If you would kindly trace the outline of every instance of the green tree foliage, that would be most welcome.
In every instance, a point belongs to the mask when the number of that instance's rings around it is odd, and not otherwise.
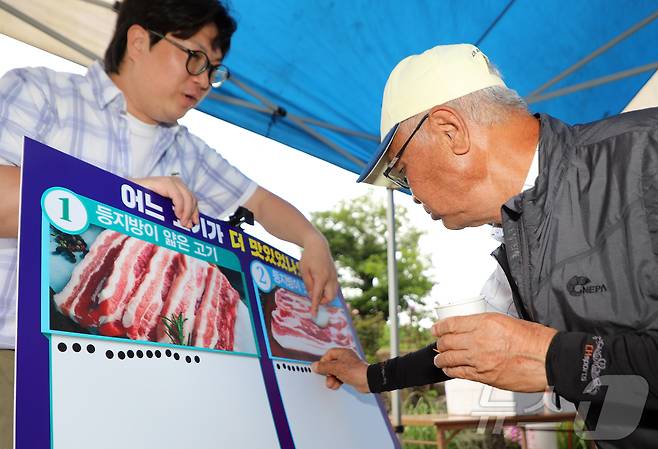
[[[436,338],[432,336],[430,329],[421,326],[413,323],[402,325],[398,327],[399,353],[402,354],[415,351],[436,341]],[[385,355],[388,357],[390,353],[390,327],[384,324],[378,344],[380,350],[385,351]]]
[[[386,332],[388,328],[382,314],[379,312],[370,316],[366,315],[362,316],[358,315],[353,315],[353,324],[356,331],[367,361],[370,363],[375,363],[379,361],[377,355],[382,337]]]
[[[326,236],[337,264],[343,292],[352,309],[356,309],[362,318],[380,315],[385,321],[388,317],[387,239],[386,207],[383,202],[374,200],[368,194],[352,200],[340,202],[335,210],[312,213],[312,222]],[[425,274],[430,265],[430,257],[420,251],[419,242],[422,232],[412,226],[403,207],[396,207],[396,230],[400,309],[406,311],[411,303],[424,304],[424,298],[433,286],[432,280]]]

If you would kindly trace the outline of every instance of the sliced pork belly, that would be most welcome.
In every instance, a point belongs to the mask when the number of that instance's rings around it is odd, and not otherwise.
[[[123,314],[127,303],[139,286],[147,271],[151,259],[156,249],[156,245],[135,238],[131,238],[126,241],[116,258],[112,272],[105,285],[97,296],[97,307],[94,313],[100,334],[108,336],[116,336],[125,335],[125,330],[122,324]]]
[[[208,265],[206,282],[202,298],[196,311],[192,345],[200,347],[228,350],[233,350],[235,325],[239,295],[237,291],[232,287],[224,274],[214,265]]]
[[[95,302],[97,294],[105,285],[112,272],[115,260],[127,240],[127,236],[111,230],[104,230],[97,237],[84,258],[74,269],[71,278],[62,291],[52,297],[59,311],[73,320],[83,325],[88,326],[93,323],[91,307]]]
[[[330,316],[327,327],[321,328],[313,321],[311,313],[311,302],[309,298],[295,294],[287,290],[280,288],[275,293],[275,301],[276,309],[272,312],[271,327],[273,337],[282,347],[321,356],[329,349],[335,347],[342,347],[356,349],[353,336],[343,309],[335,307],[325,307]]]
[[[202,297],[208,272],[208,263],[196,259],[185,255],[181,262],[182,266],[179,274],[174,278],[166,300],[161,313],[161,318],[166,318],[174,320],[180,316],[184,321],[183,326],[183,338],[186,340],[179,343],[187,344],[187,340],[194,328],[195,314],[197,303]],[[178,343],[172,342],[166,333],[164,324],[162,320],[158,324],[156,335],[157,341],[168,343]]]
[[[240,300],[239,294],[230,284],[227,278],[224,275],[222,285],[220,292],[220,312],[217,317],[216,326],[218,328],[220,338],[218,342],[215,346],[215,349],[233,350],[235,338],[235,325],[237,317],[237,305]]]
[[[165,248],[158,247],[150,260],[147,271],[141,283],[126,305],[122,320],[122,324],[129,338],[139,340],[155,340],[155,330],[160,320],[161,312],[170,290],[174,279],[179,275],[184,266],[183,255]]]

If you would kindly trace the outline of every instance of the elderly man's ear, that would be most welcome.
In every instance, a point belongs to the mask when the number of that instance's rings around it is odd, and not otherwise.
[[[434,139],[438,139],[438,144],[451,150],[453,154],[458,155],[466,154],[469,150],[470,142],[466,124],[462,117],[456,110],[446,106],[436,106],[430,110],[428,121],[428,126]]]

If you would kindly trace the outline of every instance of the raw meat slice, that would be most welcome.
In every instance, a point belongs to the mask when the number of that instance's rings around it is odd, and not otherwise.
[[[105,284],[113,269],[115,260],[128,237],[112,230],[105,230],[98,235],[87,254],[75,268],[68,283],[60,293],[54,295],[53,299],[59,311],[80,324],[88,326],[91,322],[91,306],[95,303],[96,297]]]
[[[353,336],[343,309],[336,307],[326,307],[329,317],[328,325],[322,329],[312,319],[310,307],[311,303],[310,299],[281,288],[275,292],[275,309],[272,313],[271,328],[273,337],[282,347],[321,356],[330,348],[337,347],[356,349]]]
[[[139,286],[147,270],[151,259],[157,245],[130,237],[124,244],[115,261],[112,272],[105,285],[97,296],[97,308],[92,314],[99,328],[99,333],[108,336],[118,336],[125,335],[125,330],[122,324],[122,319],[127,301],[131,298],[132,294]]]
[[[173,281],[179,274],[183,266],[183,255],[168,249],[158,247],[150,261],[147,272],[138,288],[127,302],[122,320],[123,325],[129,338],[139,340],[155,340],[154,332],[160,319],[162,308],[170,290]]]
[[[233,350],[235,337],[235,325],[237,317],[237,305],[240,300],[238,292],[231,286],[227,278],[224,277],[221,290],[219,294],[222,299],[221,304],[221,310],[217,317],[216,326],[219,330],[220,341],[214,346],[217,349]]]
[[[233,350],[237,304],[239,300],[239,294],[230,284],[225,275],[215,265],[209,265],[205,288],[195,316],[193,339],[193,346],[226,350]]]
[[[191,333],[194,327],[195,313],[197,305],[197,301],[201,299],[205,285],[207,274],[208,263],[196,259],[185,255],[182,261],[182,268],[179,274],[174,279],[167,298],[163,307],[160,321],[157,327],[157,331],[156,335],[157,341],[184,345],[188,344],[188,337],[191,341]],[[182,320],[182,335],[177,336],[183,341],[171,341],[170,337],[165,333],[166,328],[162,318],[173,320]]]

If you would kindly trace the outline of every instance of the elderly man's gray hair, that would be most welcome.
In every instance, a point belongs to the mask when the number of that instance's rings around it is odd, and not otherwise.
[[[493,86],[485,88],[445,103],[445,105],[454,108],[468,119],[480,125],[489,126],[505,121],[512,112],[527,112],[527,105],[524,100],[516,91],[503,86]]]
[[[514,90],[504,86],[492,86],[471,93],[453,100],[449,101],[443,104],[458,111],[467,119],[481,126],[490,126],[505,122],[511,113],[528,113],[527,102]],[[410,119],[405,121],[405,125],[411,129],[416,126],[421,117],[425,115],[430,110],[427,110],[416,115]],[[496,75],[502,79],[500,71],[487,59],[488,66],[491,73]],[[421,133],[416,139],[422,140],[428,135]]]

